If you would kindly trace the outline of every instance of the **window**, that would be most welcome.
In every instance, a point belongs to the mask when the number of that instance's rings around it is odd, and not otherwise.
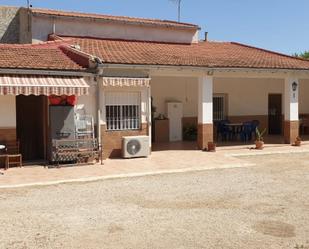
[[[226,95],[222,94],[217,94],[213,96],[213,119],[214,121],[218,121],[226,119]]]
[[[140,129],[141,119],[140,104],[141,100],[139,92],[106,92],[105,96],[106,102],[105,100],[106,116],[107,130],[135,130]]]

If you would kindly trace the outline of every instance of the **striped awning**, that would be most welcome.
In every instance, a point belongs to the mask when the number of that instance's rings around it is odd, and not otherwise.
[[[83,77],[63,76],[45,76],[23,75],[0,75],[0,95],[47,95],[45,96],[54,95],[67,95],[69,96],[74,95],[78,96],[83,95],[87,95],[89,92],[89,86],[86,82]]]
[[[103,86],[108,87],[106,86],[121,87],[148,87],[150,82],[150,78],[137,78],[119,77],[103,77]]]

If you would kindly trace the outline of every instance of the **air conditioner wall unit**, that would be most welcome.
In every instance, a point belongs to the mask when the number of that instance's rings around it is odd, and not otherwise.
[[[122,150],[123,158],[130,158],[147,157],[150,155],[149,136],[124,136],[123,139]]]

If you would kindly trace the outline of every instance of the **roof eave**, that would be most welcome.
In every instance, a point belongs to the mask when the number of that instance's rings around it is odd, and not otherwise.
[[[63,76],[91,76],[94,74],[93,73],[85,69],[81,70],[64,70],[44,69],[35,69],[17,68],[0,68],[0,74],[17,74],[36,75],[44,75]]]
[[[130,64],[108,63],[104,63],[104,62],[98,67],[103,68],[123,68],[146,69],[180,69],[186,69],[202,71],[210,71],[239,72],[245,71],[264,72],[272,72],[291,73],[296,72],[309,73],[309,67],[308,69],[302,68],[271,68],[249,67],[227,67],[207,66],[203,66],[181,65],[167,65],[145,64]]]

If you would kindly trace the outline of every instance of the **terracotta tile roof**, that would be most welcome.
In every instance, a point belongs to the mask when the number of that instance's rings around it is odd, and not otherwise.
[[[107,21],[113,21],[127,23],[137,24],[150,25],[170,27],[178,28],[182,28],[199,29],[199,26],[194,24],[177,22],[168,20],[153,19],[143,18],[130,17],[124,16],[116,16],[99,14],[91,13],[85,13],[68,11],[64,11],[47,9],[33,8],[32,11],[33,14],[44,15],[60,16],[65,17],[69,17],[90,18],[99,19]]]
[[[57,41],[55,42],[47,42],[39,44],[26,44],[22,45],[12,44],[0,44],[0,68],[36,69],[57,70],[79,70],[77,71],[85,70],[82,66],[78,64],[71,59],[65,54],[67,45],[62,41]]]
[[[249,46],[237,43],[229,42],[202,42],[195,44],[178,44],[134,41],[114,40],[91,38],[71,37],[74,43],[78,44],[84,52],[100,57],[104,63],[123,64],[158,65],[186,66],[231,68],[251,68],[274,69],[302,69],[309,70],[309,61]]]

